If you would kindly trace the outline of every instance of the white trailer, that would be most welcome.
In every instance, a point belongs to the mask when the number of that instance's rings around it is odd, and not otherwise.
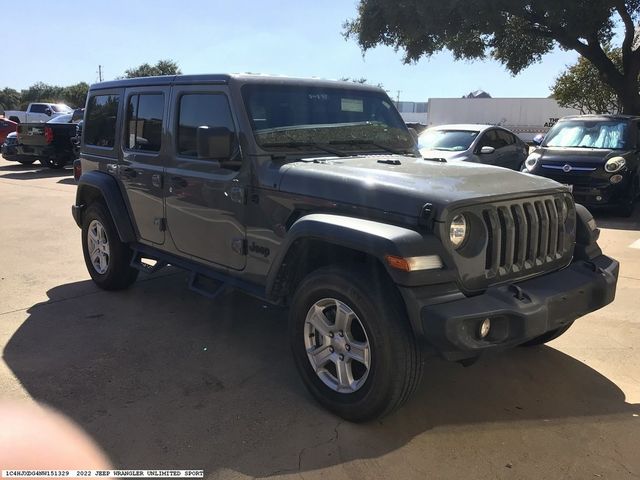
[[[555,123],[559,118],[570,115],[580,115],[579,110],[560,107],[555,99],[551,98],[431,98],[428,103],[426,120],[428,126],[435,126],[447,124],[457,124],[470,123],[500,125],[514,132],[525,142],[531,142],[534,136],[540,133],[546,133]]]

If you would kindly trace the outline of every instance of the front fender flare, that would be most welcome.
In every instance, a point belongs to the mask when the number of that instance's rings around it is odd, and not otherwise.
[[[439,255],[444,260],[444,252],[441,244],[435,236],[427,232],[423,233],[407,228],[375,221],[332,214],[309,214],[296,221],[288,231],[287,236],[274,261],[267,276],[266,293],[269,298],[273,293],[277,278],[289,251],[296,242],[305,239],[318,240],[329,244],[347,248],[370,255],[380,261],[395,283],[404,285],[425,284],[425,273],[431,282],[438,283],[444,281],[449,277],[446,270],[442,270],[408,273],[389,268],[385,260],[386,255],[409,257],[434,254]]]

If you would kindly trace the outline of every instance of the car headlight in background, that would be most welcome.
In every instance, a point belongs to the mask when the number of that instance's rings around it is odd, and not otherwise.
[[[610,173],[614,173],[620,170],[625,167],[626,163],[625,157],[617,156],[613,157],[606,162],[604,168],[606,172]]]
[[[457,214],[452,220],[450,224],[450,241],[454,248],[459,249],[463,244],[466,239],[467,235],[467,222],[465,216],[462,214]]]
[[[542,156],[538,153],[533,153],[528,156],[528,157],[525,162],[525,167],[527,171],[530,171],[534,169],[538,161],[541,157]]]

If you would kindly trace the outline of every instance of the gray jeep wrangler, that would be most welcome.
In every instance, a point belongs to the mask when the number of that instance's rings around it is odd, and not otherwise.
[[[325,407],[350,421],[364,421],[390,413],[407,399],[420,380],[425,354],[433,351],[452,361],[471,362],[486,352],[548,342],[565,332],[578,317],[607,305],[614,299],[619,264],[599,250],[596,224],[586,209],[575,204],[568,189],[552,180],[499,168],[421,158],[411,135],[388,96],[378,88],[341,82],[248,75],[206,75],[141,78],[101,83],[91,87],[87,100],[80,158],[74,165],[78,186],[73,215],[82,232],[83,251],[89,273],[98,286],[108,290],[129,288],[141,270],[151,273],[168,264],[189,270],[191,288],[214,298],[230,286],[272,303],[289,307],[289,340],[295,362],[308,391]]]

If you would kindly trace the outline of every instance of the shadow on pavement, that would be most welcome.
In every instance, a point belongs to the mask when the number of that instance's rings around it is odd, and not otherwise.
[[[18,169],[11,166],[6,166],[0,167],[0,171],[8,171],[11,173],[6,173],[0,174],[0,178],[20,180],[29,180],[73,175],[73,171],[71,168],[67,167],[60,169],[52,169],[48,167],[44,167],[39,165],[30,165],[28,166],[20,165]]]
[[[303,388],[291,360],[286,336],[286,312],[234,292],[215,302],[193,294],[185,288],[186,276],[179,273],[138,282],[126,292],[101,292],[88,281],[59,286],[47,292],[50,300],[30,307],[27,317],[2,352],[5,363],[33,398],[53,406],[75,420],[95,438],[119,468],[204,468],[208,473],[224,467],[257,478],[288,472],[307,471],[353,460],[380,457],[409,443],[414,437],[436,427],[505,422],[540,422],[612,415],[629,416],[640,411],[640,406],[626,403],[623,392],[604,376],[573,358],[548,347],[515,350],[482,360],[470,368],[429,359],[421,388],[403,409],[379,422],[362,425],[346,424],[317,406]],[[465,435],[464,429],[448,429],[447,435]]]

